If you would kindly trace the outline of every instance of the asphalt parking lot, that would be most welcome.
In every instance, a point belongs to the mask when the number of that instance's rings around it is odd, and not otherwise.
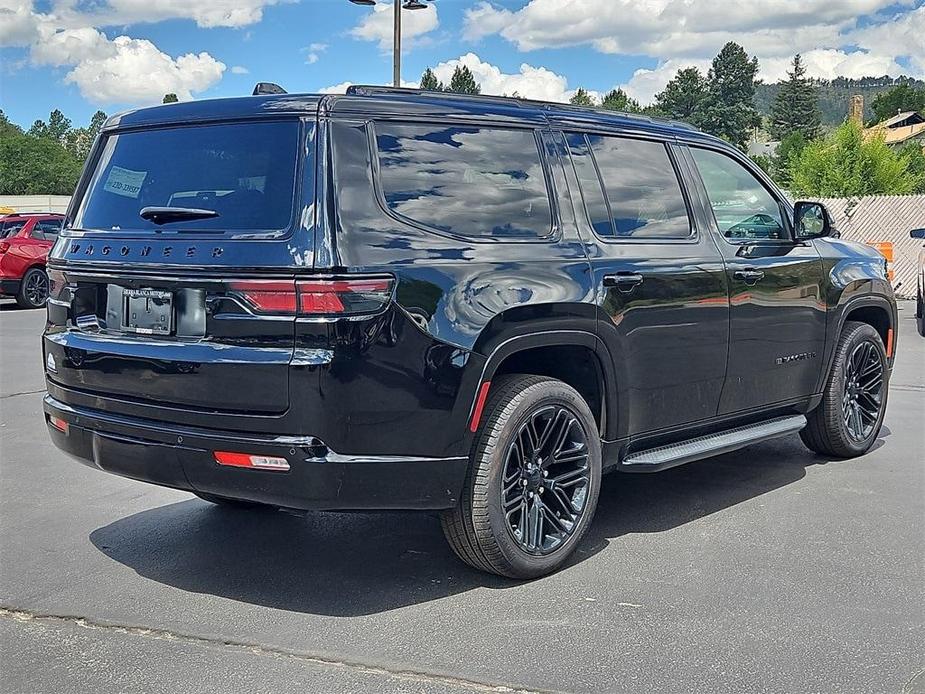
[[[810,454],[795,436],[654,475],[607,477],[593,528],[572,563],[559,574],[523,584],[479,574],[456,561],[444,541],[436,518],[424,514],[287,514],[221,510],[186,494],[113,477],[70,462],[50,444],[41,412],[43,385],[39,337],[45,313],[0,306],[0,454],[0,690],[7,692],[451,692],[524,690],[594,692],[925,692],[925,340],[915,333],[912,304],[902,309],[898,354],[882,438],[868,455],[851,461],[832,461]]]

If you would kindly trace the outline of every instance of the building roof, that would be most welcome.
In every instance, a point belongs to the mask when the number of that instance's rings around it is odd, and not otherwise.
[[[925,116],[914,110],[900,113],[865,130],[865,137],[882,136],[886,144],[891,145],[899,144],[911,139],[925,137]]]

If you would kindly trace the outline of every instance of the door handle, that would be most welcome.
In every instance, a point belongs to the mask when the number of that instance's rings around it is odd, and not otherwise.
[[[754,285],[763,278],[765,273],[763,271],[752,269],[745,269],[743,270],[738,270],[734,272],[734,278],[742,281],[749,285]]]
[[[628,292],[644,281],[644,276],[638,273],[626,272],[621,272],[614,274],[603,276],[603,285],[606,287],[615,287],[622,292]]]

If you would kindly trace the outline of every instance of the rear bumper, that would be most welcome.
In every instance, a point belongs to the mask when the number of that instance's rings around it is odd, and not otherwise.
[[[21,279],[5,279],[0,279],[0,295],[14,296],[19,294],[21,284]]]
[[[49,433],[55,445],[81,463],[111,473],[158,485],[299,509],[333,510],[444,509],[456,506],[468,466],[467,458],[430,458],[394,456],[342,456],[330,450],[319,439],[309,436],[256,436],[252,433],[205,430],[115,415],[67,405],[46,394],[43,402]],[[290,465],[289,471],[256,470],[222,466],[215,462],[213,454],[217,450],[285,457]],[[51,416],[68,422],[67,434],[48,422]]]

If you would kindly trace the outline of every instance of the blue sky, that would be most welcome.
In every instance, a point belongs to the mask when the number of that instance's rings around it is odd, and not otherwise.
[[[459,61],[469,66],[488,93],[512,93],[552,100],[566,100],[579,85],[600,94],[619,85],[645,104],[680,67],[694,65],[704,68],[727,40],[736,40],[760,60],[762,77],[769,82],[782,78],[793,52],[803,52],[811,74],[822,77],[907,74],[925,78],[925,7],[922,0],[895,3],[882,0],[753,0],[744,4],[722,0],[488,0],[434,0],[428,10],[403,11],[406,42],[401,78],[412,84],[429,65],[445,80]],[[391,78],[391,4],[381,0],[376,8],[361,7],[344,0],[105,0],[64,0],[35,2],[0,0],[0,106],[11,120],[25,126],[58,107],[79,126],[98,108],[109,113],[159,101],[165,91],[174,91],[183,99],[248,94],[257,80],[276,81],[291,92],[342,88],[347,83],[388,83]]]

